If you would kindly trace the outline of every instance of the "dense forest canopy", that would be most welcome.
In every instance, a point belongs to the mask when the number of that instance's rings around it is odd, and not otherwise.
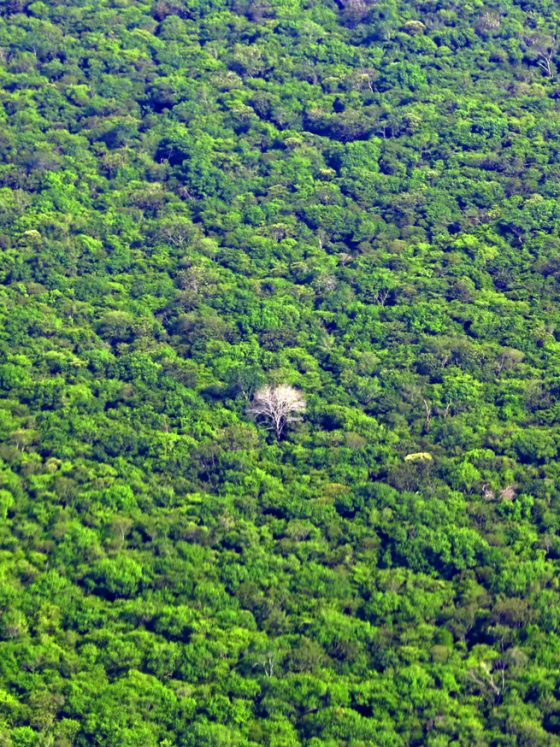
[[[0,26],[0,746],[14,747],[547,747],[560,741],[560,6],[553,0],[14,0],[0,1]],[[289,386],[307,407],[277,435],[255,416],[255,392]]]

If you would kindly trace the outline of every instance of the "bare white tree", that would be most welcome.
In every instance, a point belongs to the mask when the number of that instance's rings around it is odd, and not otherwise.
[[[306,410],[306,402],[301,393],[292,386],[284,384],[276,386],[266,385],[257,390],[249,407],[249,412],[255,419],[262,420],[268,428],[274,431],[279,441],[287,425],[300,419],[300,414]]]

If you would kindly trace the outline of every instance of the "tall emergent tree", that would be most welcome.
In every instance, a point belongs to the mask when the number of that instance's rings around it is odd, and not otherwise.
[[[276,386],[266,385],[257,390],[249,407],[250,414],[256,419],[264,422],[268,428],[274,431],[279,441],[287,425],[300,419],[300,414],[306,410],[306,402],[301,393],[292,386],[284,384]]]

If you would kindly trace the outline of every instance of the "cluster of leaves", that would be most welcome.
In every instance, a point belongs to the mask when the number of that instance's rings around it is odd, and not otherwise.
[[[0,745],[4,747],[358,747],[452,746],[539,747],[556,744],[560,733],[560,434],[560,197],[558,5],[552,0],[336,0],[4,0],[0,4],[0,641]],[[305,420],[278,440],[248,416],[248,402],[261,386],[293,385],[308,402]]]

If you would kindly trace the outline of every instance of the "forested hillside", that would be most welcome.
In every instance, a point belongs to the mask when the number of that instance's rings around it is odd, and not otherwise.
[[[560,4],[551,0],[40,0],[1,0],[0,29],[0,746],[5,747],[548,747],[560,744]],[[299,420],[274,433],[257,411],[258,395],[280,385],[300,399]]]

